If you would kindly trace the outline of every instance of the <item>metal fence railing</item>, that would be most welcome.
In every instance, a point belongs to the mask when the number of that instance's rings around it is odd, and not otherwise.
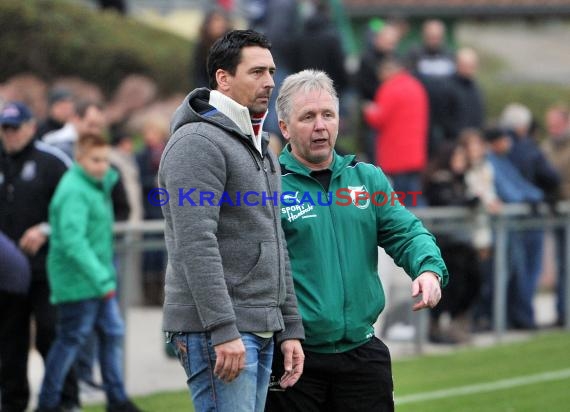
[[[494,234],[493,320],[493,331],[497,341],[501,341],[507,328],[507,288],[509,279],[508,244],[508,232],[534,228],[550,230],[558,228],[564,230],[566,239],[570,239],[570,202],[561,202],[551,206],[543,204],[536,206],[532,206],[524,204],[509,204],[504,206],[500,214],[491,217],[490,224]],[[473,230],[474,213],[471,209],[456,207],[439,207],[435,208],[415,209],[414,212],[433,233],[446,233]],[[418,318],[419,330],[424,332],[417,334],[417,346],[420,351],[427,338],[426,325],[428,320],[426,314],[422,313]],[[570,305],[566,305],[565,312],[565,329],[570,331]],[[564,282],[566,302],[570,300],[570,282]],[[565,244],[566,249],[564,255],[570,260],[570,241]],[[565,279],[570,279],[570,265],[566,265]]]

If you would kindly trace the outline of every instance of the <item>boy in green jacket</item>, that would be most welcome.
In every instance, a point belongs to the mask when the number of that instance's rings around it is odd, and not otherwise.
[[[49,222],[52,230],[47,264],[52,303],[58,306],[58,326],[57,337],[51,348],[46,361],[44,378],[39,398],[38,412],[60,411],[60,400],[64,378],[76,359],[79,350],[94,329],[98,335],[100,347],[99,358],[104,388],[108,400],[107,412],[135,412],[140,410],[127,398],[123,380],[122,342],[124,334],[124,326],[115,294],[117,283],[112,261],[113,253],[113,213],[110,193],[119,175],[109,167],[109,145],[101,135],[82,135],[76,143],[76,163],[61,179],[49,207]]]
[[[266,412],[327,411],[394,411],[390,355],[387,346],[374,336],[373,325],[384,307],[384,295],[377,268],[379,245],[412,277],[412,297],[421,297],[413,306],[414,310],[435,307],[441,296],[441,283],[447,283],[447,270],[434,239],[417,218],[400,204],[383,172],[373,165],[355,161],[354,156],[340,156],[334,150],[339,124],[339,102],[331,80],[324,72],[306,70],[287,77],[280,90],[277,105],[280,128],[288,143],[280,156],[283,190],[280,203],[281,221],[285,234],[292,270],[295,290],[305,330],[303,349],[305,356],[304,372],[297,383],[284,391],[269,391]],[[281,377],[279,367],[282,363],[277,352],[274,356],[273,373]]]

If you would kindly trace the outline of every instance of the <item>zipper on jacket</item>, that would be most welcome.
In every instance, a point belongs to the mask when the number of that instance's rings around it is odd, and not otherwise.
[[[272,213],[273,221],[277,239],[277,247],[279,267],[281,273],[281,266],[283,266],[283,276],[285,276],[285,262],[281,258],[282,253],[281,246],[281,238],[279,229],[281,228],[280,217],[277,216],[275,210],[278,205],[272,205]],[[266,183],[266,187],[271,197],[273,193],[269,180],[267,167],[265,165],[263,158],[259,152],[254,155],[252,152],[252,156],[259,156],[261,160],[263,167],[263,171]],[[282,287],[281,276],[278,276],[278,287],[276,299],[275,299],[279,306],[279,293]],[[275,170],[273,164],[271,160],[271,155],[267,153],[266,157],[271,165],[272,174],[275,174]],[[285,300],[287,297],[287,292],[285,289]]]
[[[336,230],[336,218],[331,206],[326,207],[329,209],[329,213],[331,217],[332,225],[332,230],[334,234],[335,243],[337,250],[337,254],[340,267],[341,280],[343,281],[342,287],[343,295],[343,320],[344,330],[343,337],[347,336],[346,335],[347,322],[346,319],[346,295],[345,290],[346,290],[344,278],[344,264],[340,250],[338,240],[338,236]],[[329,193],[326,191],[327,203],[333,199],[329,199]],[[333,180],[332,176],[328,187],[332,186]],[[318,184],[324,189],[321,184],[317,181]],[[339,352],[336,348],[334,352]],[[311,177],[314,181],[315,179]]]
[[[270,165],[271,174],[276,174],[276,170],[270,154],[266,154],[264,158],[257,149],[252,148],[249,141],[239,140],[243,143],[255,164],[259,173],[263,169],[266,185],[267,193],[273,196],[273,192],[269,180],[267,167],[265,165],[264,159],[267,158]],[[275,209],[278,205],[272,205],[272,214],[276,238],[279,267],[280,272],[283,265],[283,275],[285,275],[285,262],[282,261],[281,256],[282,252],[281,247],[281,238],[279,229],[281,228],[280,217],[277,216]],[[280,275],[278,278],[278,289],[276,298],[276,302],[279,303],[279,292],[282,286],[281,277]],[[285,291],[285,300],[286,298],[287,291]],[[260,162],[257,162],[259,158]]]
[[[340,267],[341,278],[343,281],[342,287],[343,295],[343,320],[344,330],[343,337],[346,336],[346,299],[344,278],[343,274],[344,270],[344,265],[342,259],[338,242],[338,239],[335,227],[337,227],[335,223],[336,219],[334,214],[332,210],[332,203],[331,206],[327,206],[327,208],[331,217],[332,228],[334,235],[337,252],[338,260]],[[309,179],[314,181],[322,190],[326,197],[328,203],[332,201],[332,199],[329,199],[329,194],[322,185],[317,179],[310,175],[306,175],[300,174],[296,172],[291,172],[298,176],[309,178]],[[329,189],[331,188],[334,178],[331,174],[331,179],[329,185]],[[334,191],[330,191],[330,193],[334,193]],[[334,352],[337,352],[336,348]]]

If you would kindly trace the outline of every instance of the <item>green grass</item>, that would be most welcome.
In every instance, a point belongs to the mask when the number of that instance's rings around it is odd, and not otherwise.
[[[137,405],[143,410],[147,412],[194,412],[194,409],[187,391],[176,391],[174,392],[164,392],[147,396],[135,397],[134,400]],[[83,408],[84,412],[105,412],[104,405],[96,405],[92,406],[86,406]]]
[[[400,396],[477,384],[482,384],[570,368],[570,356],[568,352],[570,345],[570,333],[554,333],[539,336],[529,341],[512,344],[507,344],[485,349],[464,350],[448,355],[430,356],[394,362],[394,375],[396,399]],[[453,411],[558,411],[565,410],[570,402],[570,378],[565,380],[535,383],[508,389],[406,404],[398,407],[398,411],[414,411],[419,409],[424,412],[448,410]]]
[[[397,406],[397,412],[415,411],[428,412],[436,411],[471,412],[527,412],[546,411],[561,412],[567,410],[570,397],[568,390],[570,383],[569,379],[532,385],[528,385],[510,389],[442,399],[421,402]]]
[[[570,368],[570,333],[548,333],[524,342],[505,344],[483,349],[463,349],[450,354],[425,356],[398,360],[393,363],[393,370],[396,398],[421,393],[478,384],[486,384],[505,379],[518,378],[548,372],[558,371]],[[441,399],[420,401],[407,403],[397,406],[397,412],[416,411],[428,412],[435,411],[491,411],[495,412],[554,411],[567,410],[570,399],[570,378],[529,384],[511,388],[466,395],[452,396]],[[144,410],[151,412],[179,412],[193,411],[187,391],[158,394],[136,398],[136,402]],[[84,412],[104,412],[103,407],[86,407]]]

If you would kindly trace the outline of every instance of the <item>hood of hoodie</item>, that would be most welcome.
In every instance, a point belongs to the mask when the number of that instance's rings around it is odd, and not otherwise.
[[[239,139],[249,147],[256,151],[252,136],[244,134],[237,124],[228,117],[209,104],[210,90],[206,88],[199,88],[188,94],[182,103],[177,109],[174,114],[171,123],[171,135],[183,126],[190,123],[205,122],[211,123],[227,131],[237,139]],[[265,156],[268,147],[269,139],[267,133],[262,133],[261,146],[262,144],[262,154]]]

